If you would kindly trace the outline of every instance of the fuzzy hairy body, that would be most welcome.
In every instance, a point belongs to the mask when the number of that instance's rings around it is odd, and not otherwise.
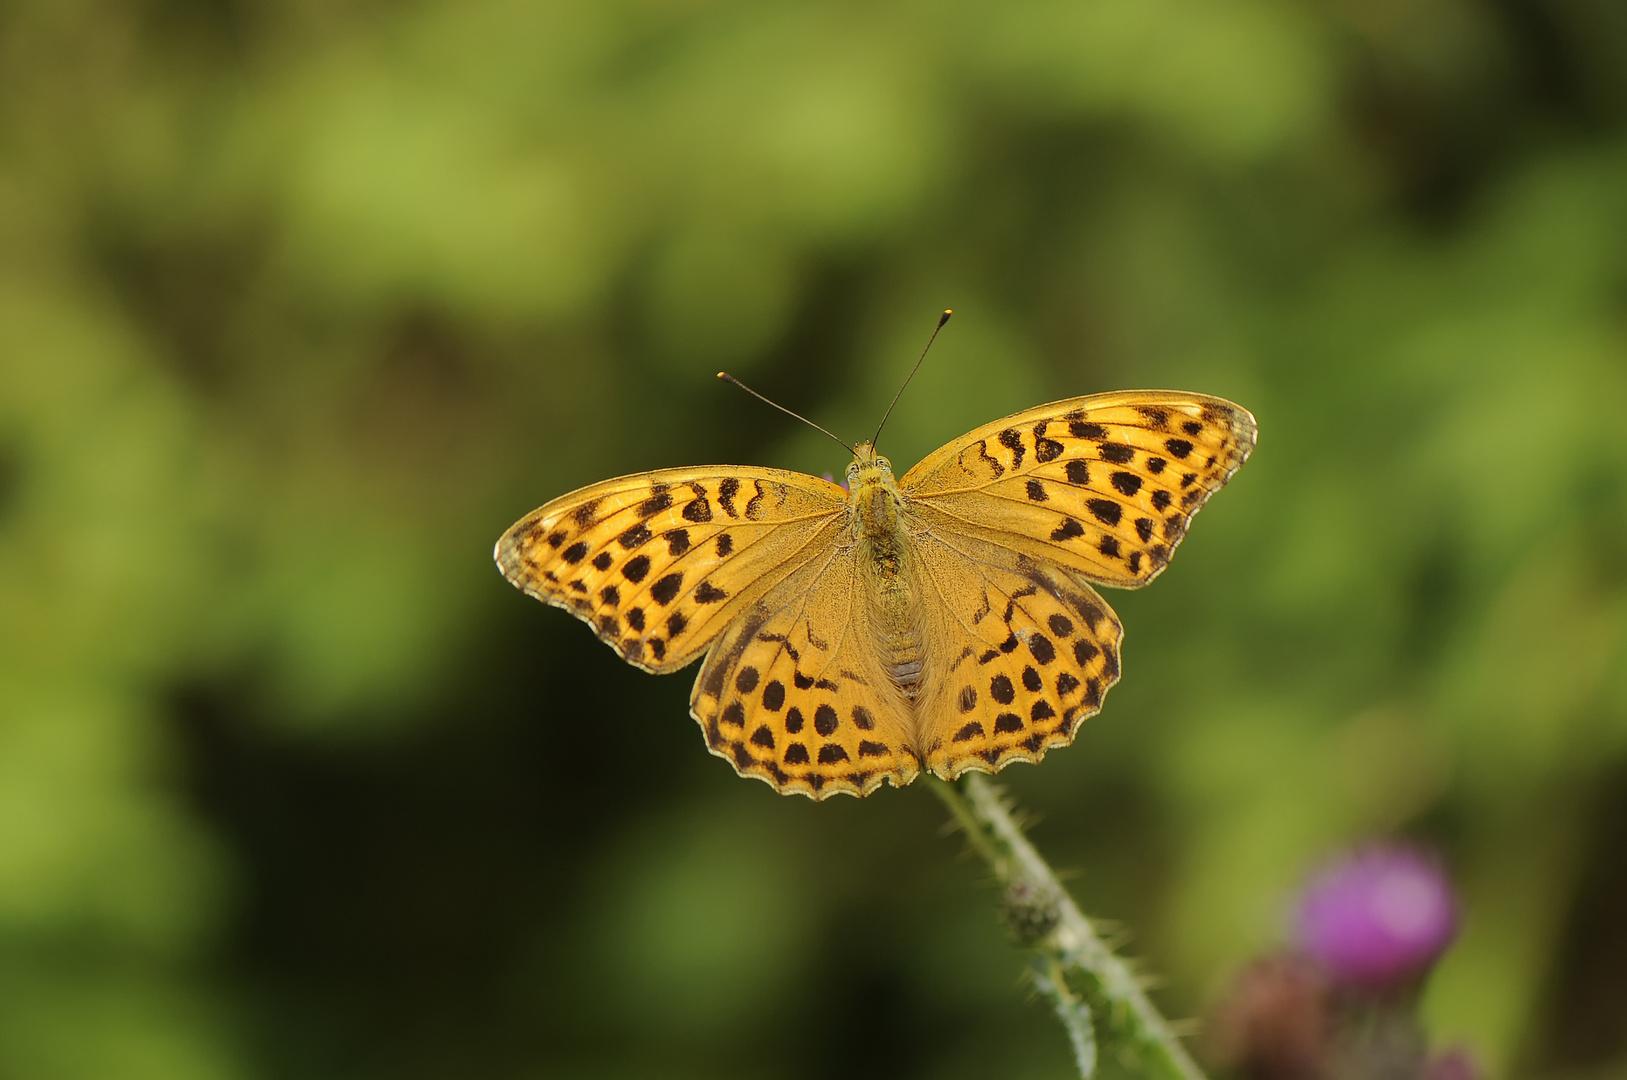
[[[869,620],[874,645],[891,682],[911,702],[915,701],[926,661],[925,638],[922,632],[919,604],[920,586],[912,561],[905,521],[904,500],[885,458],[878,457],[868,443],[860,446],[851,488],[852,524],[869,606]]]

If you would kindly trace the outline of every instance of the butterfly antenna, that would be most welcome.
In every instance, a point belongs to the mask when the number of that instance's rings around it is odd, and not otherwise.
[[[787,414],[820,431],[848,450],[852,455],[857,456],[857,450],[826,429],[810,420],[780,405],[754,390],[727,372],[719,371],[717,377],[736,386],[776,409]]]
[[[945,309],[942,314],[919,358],[887,409],[871,441],[872,447],[876,444],[882,429],[905,389],[913,378],[942,328],[949,320],[952,315],[952,309]]]

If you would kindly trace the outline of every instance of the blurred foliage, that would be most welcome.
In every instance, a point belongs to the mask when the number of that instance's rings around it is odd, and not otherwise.
[[[1396,832],[1440,846],[1463,888],[1469,923],[1424,1002],[1433,1039],[1469,1043],[1498,1075],[1622,1076],[1627,1070],[1627,656],[1627,9],[1614,0],[1018,0],[1001,3],[423,0],[15,0],[0,9],[0,1069],[5,1077],[1066,1076],[1069,1050],[1051,1018],[1025,997],[985,885],[921,789],[814,805],[736,778],[685,718],[688,678],[649,679],[500,580],[486,554],[504,526],[547,497],[620,472],[722,459],[840,473],[830,444],[712,379],[723,365],[850,438],[869,431],[942,306],[959,312],[890,425],[885,448],[902,465],[976,424],[1042,400],[1129,386],[1176,386],[1235,398],[1259,416],[1261,447],[1152,590],[1110,596],[1128,627],[1124,682],[1072,748],[1005,774],[1089,912],[1124,921],[1173,1014],[1194,1015],[1240,960],[1276,940],[1290,889],[1330,848]]]

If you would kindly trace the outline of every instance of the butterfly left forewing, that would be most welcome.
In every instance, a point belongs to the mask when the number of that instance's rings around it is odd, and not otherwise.
[[[920,696],[921,750],[927,766],[947,780],[967,770],[993,772],[1016,761],[1037,762],[1049,748],[1070,744],[1080,722],[1099,711],[1105,694],[1118,679],[1122,627],[1111,609],[1087,582],[1062,568],[967,535],[921,537],[915,548],[923,586],[922,609],[928,634],[930,663]]]
[[[899,485],[924,526],[944,533],[966,533],[1075,570],[1100,583],[1133,588],[1146,584],[1163,570],[1197,510],[1230,479],[1254,447],[1257,426],[1248,411],[1224,399],[1171,391],[1128,391],[1069,399],[1024,411],[978,429],[936,451],[909,471]]]
[[[498,540],[494,557],[505,578],[532,596],[575,613],[627,661],[656,674],[675,671],[697,657],[739,613],[811,559],[832,547],[845,503],[842,488],[826,480],[782,470],[719,466],[654,471],[605,481],[558,498],[522,518]]]

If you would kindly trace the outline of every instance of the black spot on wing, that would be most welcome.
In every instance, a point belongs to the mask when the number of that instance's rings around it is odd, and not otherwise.
[[[1087,501],[1087,507],[1098,521],[1109,526],[1116,526],[1122,517],[1122,507],[1117,503],[1110,500],[1100,499],[1092,499]]]
[[[1077,438],[1099,441],[1106,439],[1107,435],[1106,429],[1100,425],[1094,423],[1079,421],[1075,421],[1069,424],[1071,434]]]
[[[1084,530],[1079,522],[1071,518],[1064,518],[1063,523],[1049,535],[1052,542],[1061,542],[1084,535]]]
[[[639,505],[636,512],[640,518],[647,518],[670,507],[673,503],[672,497],[664,486],[659,486],[652,491],[652,496]]]
[[[951,740],[953,742],[967,741],[984,735],[984,728],[980,722],[974,721],[965,725],[955,733]]]
[[[718,491],[718,503],[731,518],[735,518],[739,516],[733,504],[734,500],[738,493],[740,485],[738,478],[730,477],[721,481]]]
[[[1138,475],[1123,471],[1115,471],[1110,478],[1111,485],[1122,494],[1126,496],[1135,496],[1142,485],[1142,480]]]
[[[621,571],[624,578],[636,584],[642,581],[648,574],[650,567],[650,559],[644,555],[640,555],[623,566]]]
[[[1065,449],[1061,443],[1046,437],[1048,421],[1040,421],[1032,430],[1035,441],[1035,451],[1036,461],[1040,463],[1047,463],[1059,457]]]
[[[1026,449],[1022,441],[1021,433],[1014,429],[1006,429],[997,436],[999,442],[1013,453],[1012,468],[1020,468]]]
[[[1045,489],[1043,485],[1039,480],[1031,479],[1026,482],[1026,490],[1027,496],[1030,500],[1038,502],[1047,501],[1048,497]]]
[[[1183,459],[1193,450],[1193,444],[1187,440],[1179,439],[1170,439],[1165,442],[1166,449],[1174,458]]]
[[[682,572],[673,572],[659,579],[650,589],[651,596],[659,603],[663,605],[669,604],[676,597],[682,586],[684,576]],[[643,572],[638,576],[642,578]]]
[[[697,492],[697,498],[685,504],[681,514],[684,519],[694,523],[704,523],[712,520],[713,515],[710,503],[704,492],[698,485],[694,485]]]
[[[1135,451],[1130,445],[1116,443],[1102,443],[1099,449],[1102,459],[1115,464],[1124,464],[1133,460]]]
[[[668,545],[669,555],[675,557],[686,552],[690,546],[690,539],[686,529],[674,529],[664,535]]]
[[[579,562],[587,555],[588,547],[585,542],[579,541],[565,550],[562,554],[562,558],[567,562],[574,564]]]
[[[1023,730],[1024,724],[1020,717],[1013,713],[1007,712],[997,715],[994,724],[994,733],[999,734],[1017,732]]]
[[[1081,459],[1072,459],[1065,464],[1065,474],[1069,482],[1078,485],[1084,486],[1090,483],[1089,471],[1087,462]]]
[[[1168,507],[1172,500],[1171,492],[1161,489],[1154,492],[1151,499],[1153,507],[1157,510],[1161,511]]]

